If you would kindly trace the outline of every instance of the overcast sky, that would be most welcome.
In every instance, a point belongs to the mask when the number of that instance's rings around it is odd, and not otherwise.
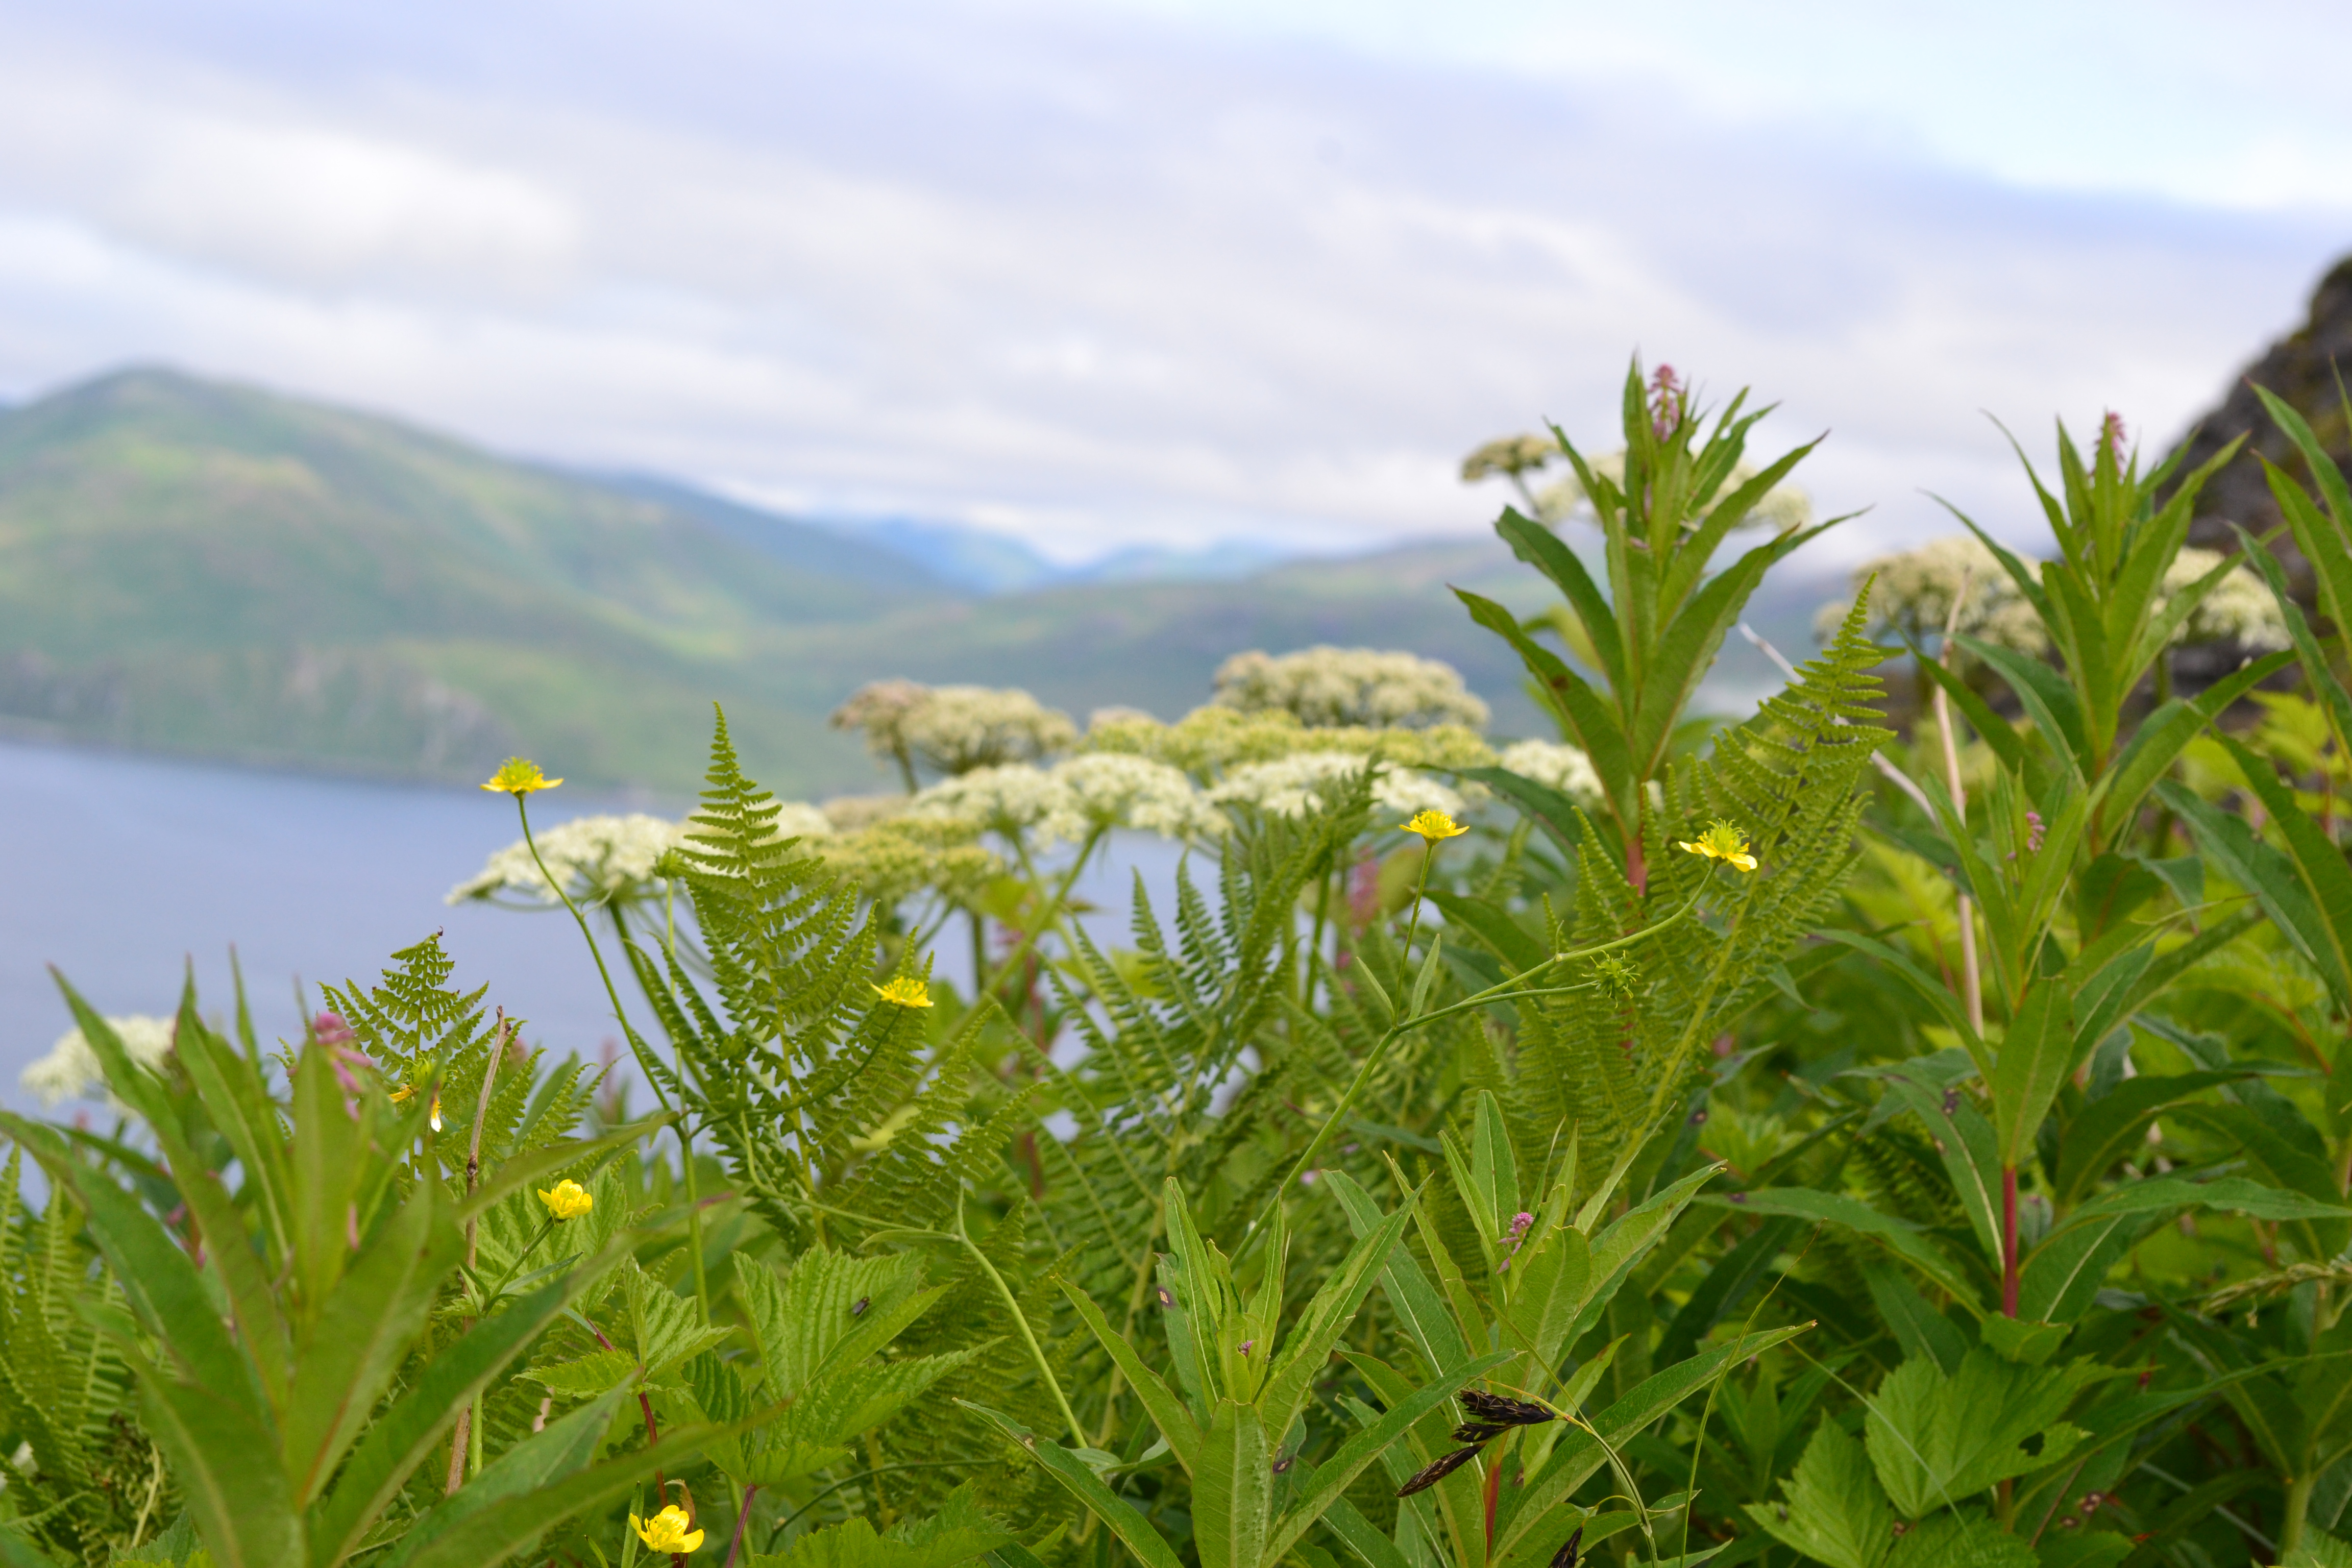
[[[1483,527],[1501,498],[1455,480],[1465,449],[1549,416],[1601,447],[1628,355],[1671,361],[1718,396],[1747,384],[1780,403],[1768,446],[1832,432],[1806,474],[1824,508],[1877,507],[1864,543],[1944,531],[1921,489],[1946,492],[2023,539],[2026,509],[1990,410],[2042,450],[2053,414],[2087,426],[2110,405],[2159,446],[2176,435],[2262,344],[2299,320],[2310,285],[2352,242],[2352,6],[1981,4],[1965,8],[1689,0],[1674,6],[1220,0],[787,6],[766,0],[331,5],[309,0],[0,2],[0,396],[21,399],[125,363],[163,362],[394,413],[522,455],[667,472],[796,508],[977,521],[1072,558],[1133,542],[1245,539],[1325,549]]]

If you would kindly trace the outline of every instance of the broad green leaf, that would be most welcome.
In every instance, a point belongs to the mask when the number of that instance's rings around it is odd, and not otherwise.
[[[532,1492],[585,1468],[592,1462],[624,1394],[615,1388],[559,1417],[490,1462],[455,1494],[427,1510],[404,1532],[388,1561],[388,1568],[401,1568],[447,1531],[488,1506]]]
[[[301,1521],[290,1504],[274,1434],[243,1407],[161,1373],[143,1370],[139,1384],[142,1425],[170,1460],[173,1476],[218,1568],[284,1568],[305,1562]]]
[[[1865,1442],[1874,1470],[1897,1510],[1905,1519],[1920,1519],[1936,1508],[1958,1504],[2006,1479],[2059,1462],[2084,1435],[2061,1420],[2083,1384],[2084,1373],[2020,1366],[1981,1348],[1969,1352],[1956,1373],[1948,1374],[1934,1363],[1907,1360],[1882,1382],[1865,1417]],[[2021,1446],[2038,1437],[2038,1450],[2029,1453]]]
[[[2253,661],[2227,675],[2189,701],[2166,701],[2142,721],[2116,761],[2095,809],[2099,822],[2121,826],[2129,823],[2144,799],[2191,740],[2253,687],[2294,659],[2291,652],[2280,651]]]
[[[2225,1176],[2200,1183],[2180,1173],[2149,1177],[2116,1187],[2084,1203],[2061,1224],[2069,1226],[2116,1215],[2154,1214],[2189,1206],[2219,1208],[2265,1220],[2352,1220],[2352,1207],[2316,1199],[2304,1194],[2240,1177]]]
[[[1078,1314],[1134,1388],[1148,1415],[1188,1474],[1197,1469],[1202,1433],[1179,1395],[1144,1362],[1136,1348],[1109,1324],[1088,1296],[1076,1286],[1064,1279],[1061,1288]]]
[[[2145,1144],[2146,1128],[2164,1110],[2210,1089],[2252,1076],[2245,1069],[2136,1077],[2123,1081],[2073,1118],[2064,1127],[2059,1167],[2053,1176],[2054,1200],[2062,1213],[2072,1209],[2116,1163]]]
[[[463,1238],[446,1217],[437,1184],[423,1183],[361,1251],[297,1343],[297,1364],[283,1418],[284,1460],[295,1506],[307,1508],[321,1492],[425,1328],[443,1279],[463,1257]]]
[[[475,1568],[501,1562],[536,1542],[550,1529],[574,1514],[605,1503],[638,1487],[660,1468],[677,1472],[688,1469],[711,1440],[739,1429],[698,1426],[664,1431],[659,1445],[629,1452],[527,1491],[491,1503],[459,1521],[401,1563],[401,1568]]]
[[[1881,1568],[1896,1540],[1891,1528],[1897,1520],[1861,1445],[1832,1420],[1822,1421],[1790,1477],[1782,1484],[1783,1503],[1750,1503],[1744,1511],[1769,1534],[1801,1553],[1834,1568]]]
[[[1452,1397],[1465,1384],[1509,1359],[1509,1352],[1494,1352],[1467,1363],[1423,1385],[1412,1396],[1391,1406],[1378,1421],[1349,1436],[1324,1463],[1312,1484],[1295,1489],[1294,1500],[1266,1542],[1265,1561],[1270,1564],[1290,1551],[1358,1475],[1426,1414]]]
[[[1808,1188],[1758,1189],[1723,1197],[1704,1197],[1697,1201],[1761,1215],[1782,1215],[1811,1222],[1838,1224],[1876,1241],[1963,1303],[1973,1303],[1976,1294],[1913,1226],[1844,1194]]]
[[[2038,1131],[2074,1066],[2074,1038],[2071,1025],[2068,975],[2040,979],[2027,993],[1996,1053],[1989,1085],[1992,1098],[1991,1120],[2003,1168],[2015,1168],[2032,1149]]]
[[[1584,838],[1581,809],[1564,793],[1497,766],[1463,769],[1460,776],[1487,786],[1508,800],[1522,815],[1543,828],[1563,853],[1572,856],[1580,851]]]
[[[1633,809],[1633,791],[1637,776],[1629,738],[1622,723],[1598,693],[1555,655],[1528,637],[1509,610],[1495,602],[1458,586],[1454,591],[1478,624],[1504,637],[1519,654],[1542,693],[1590,759],[1622,818]]]
[[[1805,1331],[1811,1324],[1801,1325],[1746,1335],[1647,1377],[1591,1420],[1591,1430],[1581,1426],[1563,1436],[1541,1468],[1529,1475],[1525,1487],[1506,1489],[1496,1526],[1492,1560],[1510,1561],[1528,1534],[1608,1460],[1608,1448],[1617,1448],[1720,1376],[1731,1365]]]
[[[1381,1279],[1391,1311],[1430,1372],[1444,1372],[1470,1359],[1470,1349],[1439,1290],[1429,1280],[1408,1247],[1391,1248]],[[1323,1175],[1342,1205],[1353,1234],[1360,1239],[1380,1225],[1384,1218],[1371,1197],[1343,1172],[1330,1171]]]
[[[1257,1568],[1270,1561],[1265,1552],[1272,1523],[1273,1459],[1265,1422],[1256,1408],[1226,1399],[1216,1405],[1200,1447],[1200,1465],[1192,1473],[1193,1540],[1202,1568]]]
[[[551,1323],[572,1300],[604,1278],[629,1252],[625,1241],[535,1293],[519,1299],[478,1324],[430,1360],[404,1394],[374,1419],[338,1476],[333,1490],[310,1510],[309,1533],[315,1564],[331,1564],[356,1551],[378,1517],[453,1424],[457,1409],[482,1390]]]
[[[2085,739],[2080,705],[2059,674],[2041,661],[1964,634],[1957,634],[1954,640],[2002,676],[2058,757],[2081,778]]]
[[[1538,569],[1559,587],[1583,626],[1612,686],[1622,692],[1627,684],[1622,633],[1605,596],[1574,552],[1549,528],[1507,507],[1495,528],[1519,560]]]
[[[2242,818],[2223,812],[2184,787],[2168,781],[2158,784],[2156,793],[2184,824],[2212,867],[2252,894],[2284,936],[2312,963],[2342,1005],[2352,1002],[2352,969],[2347,969],[2345,934],[2325,920],[2291,859],[2256,837]]]

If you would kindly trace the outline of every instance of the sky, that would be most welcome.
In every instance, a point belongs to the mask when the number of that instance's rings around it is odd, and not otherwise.
[[[1692,0],[1668,6],[1233,0],[778,5],[772,0],[413,0],[395,7],[274,0],[0,2],[0,398],[25,399],[124,363],[162,363],[401,416],[518,455],[589,468],[655,470],[821,516],[916,515],[998,528],[1067,561],[1140,543],[1251,542],[1323,552],[1484,529],[1503,496],[1458,481],[1465,450],[1549,418],[1604,450],[1629,358],[1670,362],[1717,403],[1743,385],[1780,406],[1761,429],[1768,453],[1828,433],[1800,475],[1823,511],[1874,509],[1824,548],[1846,557],[1950,529],[1930,490],[2021,542],[2032,536],[2024,487],[1993,416],[2042,453],[2053,415],[2087,426],[2111,407],[2155,447],[2170,443],[2268,340],[2299,321],[2311,285],[2352,243],[2352,9],[2337,5],[1981,4],[1965,8]]]

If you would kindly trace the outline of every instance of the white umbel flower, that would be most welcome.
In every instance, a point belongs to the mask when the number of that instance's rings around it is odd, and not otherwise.
[[[1599,803],[1602,795],[1601,784],[1586,753],[1574,746],[1539,740],[1527,740],[1507,746],[1500,754],[1499,764],[1503,769],[1554,788],[1586,806]]]
[[[2273,650],[2290,647],[2291,640],[2276,599],[2253,571],[2242,564],[2228,572],[2199,603],[2172,635],[2171,646],[2230,641],[2251,650]],[[2154,614],[2162,615],[2166,600],[2220,565],[2224,557],[2219,552],[2189,546],[2181,550],[2167,571]]]
[[[1087,819],[1070,786],[1045,770],[1025,763],[977,768],[921,790],[913,799],[909,815],[964,824],[975,830],[1015,838],[1029,833],[1039,846],[1083,837],[1087,831]]]
[[[19,1084],[51,1108],[67,1100],[85,1097],[104,1090],[104,1077],[99,1059],[80,1028],[77,1027],[59,1037],[47,1055],[24,1068]],[[106,1019],[132,1059],[149,1068],[159,1068],[172,1050],[175,1025],[172,1019],[142,1016],[110,1016]]]
[[[1069,790],[1076,810],[1093,828],[1129,827],[1187,842],[1220,835],[1230,826],[1181,769],[1140,756],[1095,752],[1069,759],[1053,769],[1053,776]]]
[[[1872,626],[1888,628],[1925,643],[1942,637],[1956,597],[1961,602],[1955,631],[1997,646],[2038,658],[2048,647],[2047,634],[2031,603],[2024,598],[1996,556],[1971,532],[1934,539],[1912,550],[1864,562],[1852,575],[1856,594],[1874,577],[1870,609]],[[1852,606],[1850,598],[1822,605],[1815,627],[1823,637],[1832,636]]]
[[[681,844],[681,826],[645,813],[622,816],[593,815],[534,831],[534,837],[549,872],[562,879],[564,890],[580,901],[624,899],[645,889],[662,854]],[[480,872],[449,890],[445,901],[455,904],[509,892],[531,901],[551,906],[560,902],[554,888],[534,860],[528,844],[520,839],[489,856]]]
[[[1321,808],[1320,791],[1338,782],[1355,778],[1373,762],[1364,755],[1337,751],[1306,752],[1235,769],[1207,796],[1213,803],[1253,806],[1275,816],[1296,817]],[[1411,769],[1383,767],[1374,784],[1374,800],[1379,806],[1408,815],[1429,809],[1459,817],[1467,808],[1462,795]]]
[[[1215,672],[1216,703],[1247,712],[1276,710],[1289,712],[1308,728],[1353,726],[1417,728],[1451,723],[1482,729],[1490,715],[1486,704],[1465,689],[1459,672],[1445,663],[1402,652],[1319,646],[1277,657],[1255,650],[1232,655]]]

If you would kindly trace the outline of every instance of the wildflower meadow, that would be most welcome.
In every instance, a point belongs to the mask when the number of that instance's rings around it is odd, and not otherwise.
[[[1405,650],[1235,651],[1192,712],[1061,714],[1024,692],[877,679],[834,716],[875,758],[873,794],[783,802],[746,774],[719,712],[700,804],[685,818],[566,814],[557,757],[511,761],[482,787],[516,837],[449,892],[576,923],[635,1077],[551,1057],[430,935],[318,999],[299,1038],[260,1038],[243,995],[185,995],[174,1018],[101,1018],[63,981],[77,1022],[26,1087],[110,1106],[110,1125],[0,1116],[0,1563],[411,1568],[658,1563],[846,1568],[2352,1568],[2352,878],[2351,489],[2292,408],[2270,405],[2304,463],[2269,473],[2296,553],[2185,546],[2203,468],[2143,463],[2113,421],[2022,474],[2049,538],[2021,555],[1974,523],[1866,565],[1751,716],[1710,712],[1700,685],[1768,571],[1826,529],[1793,477],[1809,447],[1760,463],[1745,395],[1711,409],[1636,364],[1612,440],[1515,435],[1472,454],[1464,478],[1509,492],[1496,529],[1549,597],[1533,615],[1461,591],[1460,611],[1514,648],[1551,733],[1505,737],[1452,668]],[[1123,912],[1081,908],[1081,875],[1138,835],[1181,847],[1172,890],[1138,885]]]

